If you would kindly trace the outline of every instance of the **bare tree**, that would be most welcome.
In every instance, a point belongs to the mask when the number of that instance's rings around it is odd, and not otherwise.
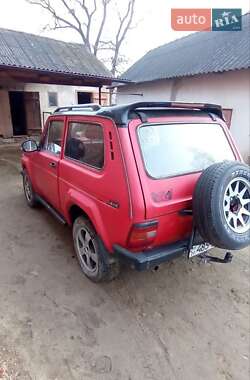
[[[96,56],[105,51],[106,57],[108,54],[108,60],[113,74],[117,73],[119,65],[127,60],[121,53],[121,47],[127,36],[128,32],[131,28],[134,16],[135,0],[128,0],[122,15],[115,0],[29,0],[25,0],[30,4],[39,6],[48,12],[52,18],[53,25],[46,25],[52,30],[68,28],[77,32],[80,36],[85,47]],[[112,34],[112,38],[105,37],[105,27],[108,22],[108,18],[115,10],[118,23],[116,27],[117,30]]]

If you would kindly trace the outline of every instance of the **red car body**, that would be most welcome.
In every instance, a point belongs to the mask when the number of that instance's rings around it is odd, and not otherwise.
[[[22,157],[22,166],[28,172],[34,191],[58,212],[70,226],[80,211],[88,217],[107,249],[112,254],[116,246],[122,247],[136,255],[137,251],[151,250],[157,247],[189,239],[192,229],[192,216],[181,212],[192,208],[192,195],[201,171],[159,179],[151,178],[146,172],[140,146],[138,142],[137,128],[143,124],[141,118],[136,116],[124,127],[119,127],[111,116],[104,113],[77,111],[71,112],[66,110],[57,112],[48,118],[42,135],[40,147],[45,137],[50,123],[54,121],[63,121],[64,128],[60,155],[56,155],[41,148],[33,153],[24,153]],[[104,165],[102,169],[97,169],[76,161],[65,156],[65,142],[70,122],[80,122],[101,125],[104,133]],[[168,124],[195,123],[216,124],[220,125],[236,160],[242,160],[225,122],[219,115],[206,112],[190,112],[189,105],[185,111],[185,104],[179,114],[177,105],[176,112],[162,114],[158,116],[149,116],[146,122],[151,124],[162,123]]]

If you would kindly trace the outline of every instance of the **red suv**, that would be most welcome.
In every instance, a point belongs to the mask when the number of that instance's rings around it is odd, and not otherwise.
[[[42,203],[61,223],[73,226],[73,238],[75,250],[83,273],[93,281],[110,280],[119,274],[120,262],[125,261],[138,270],[153,268],[184,253],[189,257],[201,255],[212,261],[229,262],[233,256],[228,252],[224,259],[205,255],[210,246],[233,250],[245,247],[249,244],[250,208],[250,178],[249,167],[244,164],[225,123],[221,107],[216,105],[168,102],[143,102],[133,104],[107,107],[102,107],[94,104],[71,106],[58,108],[48,119],[39,144],[32,140],[23,142],[22,171],[25,197],[30,208]]]

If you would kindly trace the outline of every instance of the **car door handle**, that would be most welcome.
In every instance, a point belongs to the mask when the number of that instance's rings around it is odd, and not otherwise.
[[[58,165],[54,162],[50,162],[49,165],[49,166],[53,167],[53,168],[57,166]]]

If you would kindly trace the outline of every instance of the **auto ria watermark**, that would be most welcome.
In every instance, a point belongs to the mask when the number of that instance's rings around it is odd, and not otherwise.
[[[217,8],[209,9],[211,8],[201,9],[197,8],[189,9],[183,8],[179,9],[175,8],[171,10],[171,25],[173,30],[178,31],[238,31],[242,30],[242,10],[239,8]]]

